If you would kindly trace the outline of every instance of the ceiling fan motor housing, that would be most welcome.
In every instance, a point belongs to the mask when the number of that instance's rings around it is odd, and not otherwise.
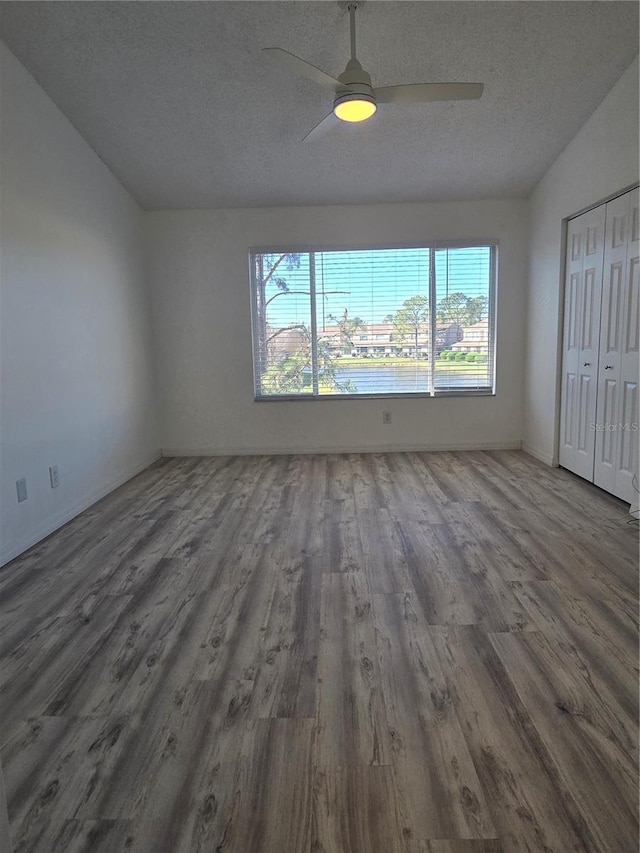
[[[376,106],[376,101],[370,75],[364,70],[357,59],[353,58],[349,60],[344,71],[338,78],[342,86],[337,89],[334,101],[334,109],[340,104],[344,102],[355,98],[368,101]]]

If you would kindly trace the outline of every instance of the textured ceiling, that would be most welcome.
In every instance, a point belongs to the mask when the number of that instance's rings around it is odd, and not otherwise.
[[[630,2],[394,2],[369,0],[358,14],[358,57],[377,85],[417,82],[484,81],[485,93],[480,101],[418,105],[383,105],[371,121],[359,126],[344,125],[316,142],[301,144],[300,139],[330,110],[330,98],[310,81],[292,76],[259,50],[264,46],[282,46],[335,75],[342,71],[349,54],[348,16],[332,1],[316,2],[1,2],[0,36],[144,208],[222,207],[469,199],[526,195],[638,54],[638,3]]]

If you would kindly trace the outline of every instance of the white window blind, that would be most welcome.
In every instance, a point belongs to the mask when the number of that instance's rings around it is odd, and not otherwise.
[[[494,392],[494,323],[495,245],[442,247],[426,245],[418,248],[311,250],[264,250],[251,252],[251,272],[255,392],[257,399],[339,396],[427,395]]]
[[[494,384],[493,343],[493,312],[492,285],[495,250],[489,246],[471,247],[441,248],[435,250],[434,275],[435,301],[435,336],[433,385],[435,392],[476,391],[491,390]]]

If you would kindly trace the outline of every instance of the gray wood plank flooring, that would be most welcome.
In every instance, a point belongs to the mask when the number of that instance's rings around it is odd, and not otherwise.
[[[632,853],[638,846],[638,539],[621,503],[565,471],[548,468],[520,451],[165,459],[145,471],[0,571],[0,739],[13,841],[18,853],[508,853]]]

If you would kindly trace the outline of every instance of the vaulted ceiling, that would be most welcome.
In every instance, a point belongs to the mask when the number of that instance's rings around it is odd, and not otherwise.
[[[368,0],[358,12],[358,57],[377,85],[417,82],[484,81],[484,96],[478,101],[413,105],[383,105],[372,119],[358,126],[343,125],[317,141],[301,144],[302,137],[331,109],[330,96],[312,82],[291,74],[260,51],[264,46],[281,46],[337,76],[349,57],[348,15],[333,2],[1,2],[0,36],[140,204],[148,209],[447,200],[525,196],[638,54],[638,4],[634,2],[481,2],[392,2]]]

